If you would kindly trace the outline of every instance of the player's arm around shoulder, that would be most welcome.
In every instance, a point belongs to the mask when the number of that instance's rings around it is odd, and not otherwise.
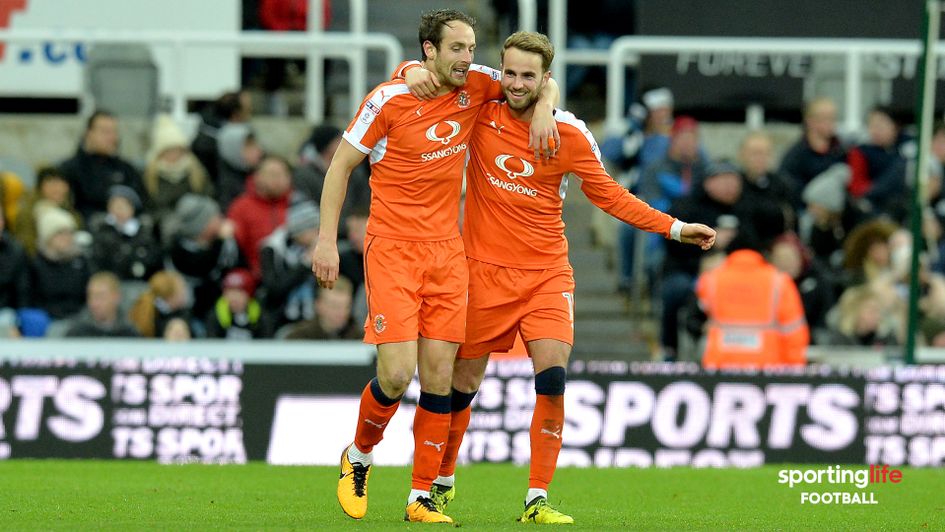
[[[560,91],[557,83],[553,78],[549,78],[543,88],[535,107],[529,130],[529,146],[534,152],[536,161],[543,157],[550,158],[556,155],[561,144],[561,139],[555,115],[555,108],[560,100]]]

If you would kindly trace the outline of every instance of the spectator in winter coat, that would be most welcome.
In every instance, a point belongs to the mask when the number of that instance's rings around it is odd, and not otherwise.
[[[786,152],[781,161],[780,172],[791,178],[799,189],[803,189],[813,178],[837,163],[846,162],[847,153],[836,134],[837,107],[830,98],[817,98],[808,103],[804,112],[804,127],[803,136]]]
[[[315,300],[317,289],[311,269],[311,255],[318,238],[319,211],[313,202],[306,201],[293,205],[288,211],[286,224],[275,231],[263,242],[261,252],[262,285],[265,289],[265,305],[267,312],[273,316],[274,327],[278,328],[284,324],[312,318],[314,314]]]
[[[36,255],[37,220],[43,210],[50,207],[58,207],[70,213],[73,217],[78,228],[84,227],[82,216],[76,211],[72,204],[70,185],[58,169],[51,167],[46,167],[39,170],[35,190],[18,212],[14,226],[10,228],[17,240],[23,244],[30,256]]]
[[[222,288],[223,295],[219,298],[207,318],[207,334],[209,338],[223,338],[229,340],[248,340],[267,336],[265,327],[266,319],[261,306],[254,296],[256,282],[249,271],[245,269],[233,269],[224,278]]]
[[[32,305],[44,310],[54,319],[58,320],[71,317],[84,307],[86,287],[91,271],[89,262],[81,252],[75,238],[76,224],[71,215],[62,209],[52,208],[45,210],[38,221],[38,252],[32,263]]]
[[[252,114],[252,104],[250,94],[246,91],[226,92],[201,113],[201,121],[196,135],[191,145],[191,150],[209,174],[211,181],[214,185],[218,184],[219,153],[218,142],[219,130],[228,123],[243,123],[248,122]]]
[[[363,338],[363,327],[359,324],[354,322],[351,317],[352,287],[351,282],[343,276],[337,279],[333,288],[319,291],[316,306],[316,314],[314,318],[294,324],[289,329],[285,339],[294,340],[354,340]]]
[[[66,337],[135,337],[139,336],[135,327],[120,314],[119,307],[122,299],[120,282],[117,276],[110,272],[98,272],[89,279],[87,287],[87,302],[86,307],[76,318],[66,332]]]
[[[23,247],[4,227],[3,208],[0,204],[0,309],[7,309],[14,310],[29,306],[31,297],[30,278],[30,262],[26,252]]]
[[[278,227],[285,222],[286,214],[290,201],[291,189],[291,169],[288,163],[282,158],[270,155],[262,161],[257,172],[247,181],[245,192],[238,197],[229,208],[226,216],[235,223],[235,236],[241,252],[255,277],[259,278],[261,273],[259,254],[261,242]]]
[[[92,261],[96,270],[111,271],[124,281],[145,281],[162,267],[163,257],[162,250],[153,237],[153,229],[150,217],[137,215],[141,208],[141,200],[134,190],[121,184],[110,188],[107,215],[94,215],[90,222],[90,231],[93,237],[92,248]]]
[[[63,176],[69,181],[73,195],[76,208],[87,223],[93,213],[105,212],[110,187],[114,185],[124,185],[134,189],[139,196],[143,194],[141,176],[131,164],[118,156],[119,136],[117,119],[110,113],[99,110],[92,114],[87,123],[85,134],[77,152],[72,158],[63,162],[60,167]]]
[[[234,223],[222,217],[215,201],[209,197],[192,194],[187,194],[179,200],[170,224],[169,236],[171,243],[168,257],[174,268],[184,276],[193,293],[193,311],[195,315],[204,316],[210,311],[220,294],[220,284],[225,273],[239,264],[240,257],[234,234]]]
[[[218,136],[219,156],[219,165],[217,173],[216,192],[217,200],[222,210],[226,211],[235,198],[244,191],[248,178],[258,167],[264,154],[263,150],[249,125],[244,123],[230,123],[221,128]]]
[[[145,210],[158,225],[164,239],[164,223],[174,209],[179,199],[186,193],[191,193],[212,196],[213,190],[212,184],[203,166],[187,146],[187,138],[169,115],[159,115],[155,121],[152,133],[152,142],[143,178],[146,193]]]

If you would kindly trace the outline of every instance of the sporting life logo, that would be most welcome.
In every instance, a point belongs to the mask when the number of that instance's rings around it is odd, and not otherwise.
[[[792,490],[795,486],[822,485],[837,486],[838,490],[822,491],[800,491],[800,504],[874,505],[879,504],[873,491],[864,491],[872,484],[900,484],[903,478],[902,469],[890,469],[889,465],[870,465],[868,469],[860,469],[842,468],[839,464],[831,467],[816,469],[780,469],[778,475],[778,484],[787,484]],[[843,485],[849,485],[863,491],[838,491]]]

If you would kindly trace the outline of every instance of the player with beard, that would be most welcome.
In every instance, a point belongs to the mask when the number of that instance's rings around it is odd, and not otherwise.
[[[444,9],[423,14],[419,29],[424,68],[437,78],[436,98],[423,101],[411,95],[403,79],[380,84],[365,99],[358,114],[349,125],[327,171],[321,202],[320,234],[311,265],[321,287],[330,289],[338,278],[339,258],[337,247],[338,221],[350,173],[366,156],[370,156],[372,197],[365,244],[365,281],[368,309],[364,341],[378,345],[377,375],[362,392],[354,443],[343,452],[337,494],[345,514],[361,519],[367,511],[367,485],[372,462],[372,450],[380,440],[415,372],[419,369],[421,392],[414,420],[415,445],[412,484],[404,519],[423,522],[453,522],[435,507],[428,492],[441,464],[449,431],[451,377],[456,351],[465,338],[468,279],[465,254],[458,226],[459,205],[467,146],[480,105],[502,95],[498,71],[472,64],[476,43],[473,19],[458,11]],[[532,129],[537,140],[556,133],[552,112],[558,93],[553,83],[544,91]]]
[[[430,493],[441,512],[455,496],[454,471],[459,448],[470,419],[470,404],[483,379],[490,353],[508,351],[513,345],[516,333],[521,333],[534,366],[536,403],[530,429],[531,451],[529,487],[520,521],[536,523],[573,523],[573,518],[549,506],[547,489],[554,473],[563,435],[565,370],[573,342],[574,282],[562,217],[562,204],[567,188],[567,174],[573,172],[581,178],[581,189],[597,207],[630,225],[709,250],[715,241],[715,231],[705,225],[684,223],[648,206],[614,181],[603,168],[597,144],[583,122],[570,113],[559,110],[554,113],[562,143],[555,159],[530,163],[529,126],[536,117],[538,96],[549,79],[554,47],[544,34],[520,31],[510,36],[503,45],[501,83],[505,101],[493,101],[481,106],[470,144],[470,159],[467,169],[467,192],[463,233],[470,277],[466,342],[461,346],[454,367],[451,406],[452,417],[443,463]]]

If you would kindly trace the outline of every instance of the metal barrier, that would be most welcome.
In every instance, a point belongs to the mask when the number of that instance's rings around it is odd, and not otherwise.
[[[170,75],[172,82],[172,113],[176,119],[183,120],[186,114],[186,95],[181,81],[185,45],[222,46],[236,46],[244,56],[267,57],[336,57],[351,61],[352,80],[349,86],[351,116],[355,115],[360,103],[368,89],[364,50],[375,49],[385,52],[388,71],[393,71],[402,60],[403,49],[399,41],[389,34],[373,33],[279,32],[257,31],[232,32],[162,31],[117,31],[39,30],[0,30],[0,42],[79,41],[93,43],[119,43],[132,42],[174,48],[174,66]],[[307,91],[306,117],[317,124],[324,119],[324,84],[310,82]],[[321,79],[317,72],[309,74],[309,80]],[[317,61],[316,70],[320,70],[321,62]],[[317,48],[317,54],[311,51]]]
[[[726,52],[766,53],[807,56],[839,56],[845,58],[845,74],[844,126],[847,131],[857,131],[862,128],[861,99],[863,64],[864,56],[877,55],[904,57],[918,56],[921,51],[919,41],[878,39],[798,38],[737,38],[624,36],[615,41],[609,51],[607,63],[607,129],[612,132],[621,130],[628,103],[623,101],[625,86],[624,67],[637,60],[637,54],[662,54]],[[945,53],[945,44],[937,44],[937,54]]]

